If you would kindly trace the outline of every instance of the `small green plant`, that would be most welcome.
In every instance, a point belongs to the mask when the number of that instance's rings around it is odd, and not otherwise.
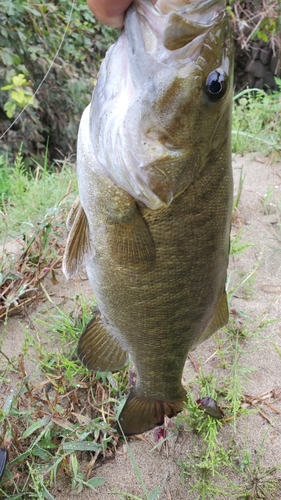
[[[232,462],[235,458],[235,453],[231,445],[227,450],[220,440],[219,432],[223,425],[221,421],[210,416],[200,409],[198,404],[194,399],[192,395],[189,395],[186,407],[187,416],[179,416],[180,422],[187,426],[187,433],[190,429],[194,432],[193,441],[193,449],[189,450],[188,459],[179,461],[179,465],[181,469],[181,475],[182,483],[185,483],[185,479],[188,478],[188,493],[196,492],[199,499],[207,499],[216,498],[216,496],[225,492],[224,487],[218,483],[221,468],[225,468],[231,466]],[[215,392],[211,381],[209,378],[207,385],[209,391]],[[202,390],[202,396],[206,391]]]
[[[9,100],[5,103],[4,108],[8,118],[12,118],[14,115],[18,106],[20,109],[25,107],[27,104],[35,106],[39,106],[33,94],[32,90],[29,86],[30,82],[26,81],[25,75],[21,73],[12,77],[12,83],[8,85],[1,87],[1,91],[10,91],[9,96]]]
[[[281,490],[281,478],[274,477],[274,475],[279,469],[280,471],[280,466],[276,466],[271,468],[265,468],[258,465],[256,466],[250,463],[245,467],[242,474],[246,483],[243,488],[244,490],[244,495],[241,491],[240,499],[241,497],[246,500],[251,499],[272,500],[276,500]]]
[[[246,243],[242,242],[243,233],[244,232],[240,231],[239,232],[232,236],[231,239],[230,254],[231,256],[235,256],[244,252],[249,248],[253,246],[253,244],[251,243]]]
[[[242,480],[240,485],[235,485],[235,490],[238,498],[241,498],[245,500],[253,499],[268,500],[278,500],[281,489],[281,481],[280,472],[281,468],[280,464],[270,467],[263,467],[261,464],[261,459],[263,455],[268,432],[266,432],[263,437],[259,450],[257,452],[255,457],[253,457],[249,449],[244,450],[238,461],[238,465],[233,464],[233,468],[240,476]]]
[[[263,197],[263,210],[265,215],[269,215],[273,212],[277,212],[277,207],[275,203],[273,201],[273,195],[275,194],[276,188],[274,187],[269,187]]]
[[[0,191],[1,195],[0,204],[0,210],[4,202],[12,192],[12,184],[10,178],[10,169],[6,160],[4,156],[0,154]]]
[[[261,252],[256,263],[254,265],[249,271],[233,271],[229,274],[227,284],[228,298],[230,299],[235,293],[239,289],[243,290],[244,296],[246,298],[250,298],[253,292],[255,285],[255,276],[260,265],[262,257],[262,252]],[[230,257],[234,258],[247,250],[254,245],[251,243],[243,242],[243,233],[244,232],[240,231],[231,237],[230,252]]]
[[[234,97],[232,140],[232,148],[234,153],[242,153],[259,150],[266,154],[271,154],[273,153],[280,154],[281,132],[280,120],[281,106],[281,79],[275,78],[279,91],[273,91],[269,94],[262,90],[258,89],[247,89],[240,92]]]

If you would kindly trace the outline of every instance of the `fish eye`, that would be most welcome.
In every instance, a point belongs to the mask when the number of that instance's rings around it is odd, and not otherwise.
[[[225,95],[227,88],[228,78],[224,71],[222,69],[218,68],[210,73],[207,78],[206,82],[205,91],[208,97],[212,100],[216,100],[220,99]]]

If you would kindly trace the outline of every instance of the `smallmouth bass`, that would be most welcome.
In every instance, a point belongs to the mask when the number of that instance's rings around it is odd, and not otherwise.
[[[233,51],[231,36],[223,1],[211,0],[187,2],[183,0],[159,0],[154,7],[149,0],[135,0],[127,11],[124,28],[117,42],[109,50],[102,64],[92,101],[83,114],[79,132],[77,156],[77,169],[80,200],[75,203],[68,219],[69,234],[64,257],[63,270],[68,279],[85,267],[98,303],[94,316],[85,329],[79,341],[78,354],[84,365],[91,370],[120,370],[127,362],[130,355],[136,369],[137,383],[131,390],[120,416],[120,425],[126,435],[141,433],[163,423],[165,414],[170,418],[181,410],[187,395],[180,381],[188,352],[228,322],[228,308],[225,290],[232,206],[231,131]]]

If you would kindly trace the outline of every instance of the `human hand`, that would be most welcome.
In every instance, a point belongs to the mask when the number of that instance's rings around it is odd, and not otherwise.
[[[126,10],[132,2],[132,0],[87,0],[88,5],[98,20],[104,24],[110,27],[119,29],[123,27],[124,19],[124,14]],[[152,0],[152,3],[155,4],[157,0]]]
[[[96,17],[100,21],[104,24],[113,28],[122,28],[124,20],[124,14],[129,5],[132,3],[132,0],[87,0],[88,5]]]

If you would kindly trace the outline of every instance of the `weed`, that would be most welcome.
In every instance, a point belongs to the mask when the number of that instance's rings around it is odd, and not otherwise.
[[[236,445],[237,419],[242,416],[249,415],[249,409],[252,403],[246,404],[247,399],[243,392],[246,380],[251,374],[255,367],[245,366],[241,357],[245,353],[248,340],[252,337],[260,334],[265,325],[262,318],[257,325],[250,327],[250,319],[244,314],[232,308],[229,324],[223,330],[216,333],[213,338],[217,348],[214,353],[197,371],[196,377],[189,383],[194,389],[189,388],[185,414],[178,415],[177,420],[178,424],[184,425],[185,432],[190,434],[192,438],[189,442],[187,458],[179,461],[181,472],[182,483],[187,485],[187,493],[196,493],[197,497],[203,500],[218,498],[242,498],[246,499],[255,498],[275,498],[269,494],[279,485],[279,479],[272,476],[275,469],[263,469],[258,462],[256,467],[250,465],[250,455],[244,452],[242,457]],[[225,414],[222,419],[216,419],[202,411],[202,405],[198,403],[206,396],[211,397],[218,401]],[[226,447],[224,438],[226,425],[230,436]],[[211,357],[213,361],[213,369],[207,373],[206,369]],[[240,478],[236,485],[230,478],[234,475],[238,478],[240,473]],[[244,470],[243,474],[238,472],[236,464]],[[194,392],[200,395],[200,401],[194,396]],[[263,402],[262,398],[257,397],[257,401]]]
[[[64,474],[71,479],[72,489],[78,492],[87,487],[94,490],[105,482],[104,478],[90,476],[95,463],[101,457],[106,458],[114,453],[118,441],[118,437],[113,427],[114,411],[120,392],[120,387],[127,383],[127,371],[116,374],[96,372],[90,375],[77,359],[75,353],[78,336],[89,319],[91,306],[86,306],[86,301],[75,296],[73,312],[69,314],[53,304],[54,312],[48,311],[48,320],[43,312],[33,319],[36,333],[35,338],[30,329],[26,328],[26,337],[23,349],[27,356],[30,352],[34,363],[40,363],[40,382],[37,376],[27,375],[23,355],[17,370],[21,378],[18,390],[9,393],[0,412],[0,444],[10,447],[10,461],[2,480],[6,498],[14,498],[20,491],[32,498],[52,498],[51,489],[56,483],[58,475]],[[82,456],[89,462],[86,474],[80,471],[79,462]],[[23,471],[19,478],[17,473],[19,469]]]
[[[264,90],[256,89],[246,89],[239,93],[234,97],[233,126],[232,132],[233,140],[232,144],[233,152],[237,153],[254,151],[259,150],[266,154],[280,152],[281,127],[280,126],[281,98],[281,80],[276,77],[276,82],[279,87],[279,91],[274,91],[268,95]]]
[[[188,493],[196,492],[200,499],[214,498],[225,491],[218,483],[219,470],[231,465],[236,456],[232,444],[228,449],[220,442],[219,431],[222,427],[222,422],[204,413],[190,394],[186,406],[187,416],[179,416],[180,421],[187,425],[187,433],[190,429],[194,432],[192,450],[189,450],[188,459],[179,461],[182,483],[188,478]],[[210,386],[208,382],[209,390]]]
[[[275,191],[275,190],[274,186],[273,188],[268,188],[263,198],[263,210],[265,215],[270,215],[268,214],[272,213],[272,208],[275,208],[276,210],[276,204],[271,201],[273,195]]]
[[[122,427],[120,427],[124,441],[125,441],[127,450],[134,468],[134,472],[138,479],[144,494],[144,499],[137,496],[133,495],[129,493],[113,491],[120,497],[126,500],[128,499],[137,500],[158,500],[162,493],[167,478],[167,474],[166,474],[162,483],[161,487],[154,488],[152,492],[148,491],[145,484],[140,472],[139,468],[134,457],[132,453],[128,442],[122,430]],[[118,419],[122,409],[120,406],[116,419],[120,426],[120,423]]]
[[[12,193],[12,188],[10,176],[10,170],[7,163],[3,155],[0,155],[0,192],[1,194],[0,207],[2,207],[4,200],[8,198]]]
[[[251,243],[246,243],[242,242],[242,238],[243,234],[241,230],[239,232],[231,237],[230,256],[235,256],[242,253],[249,248],[253,246],[253,244]]]
[[[281,349],[279,348],[274,344],[274,348],[279,356],[281,357]]]
[[[244,294],[244,298],[249,298],[253,292],[254,287],[255,283],[254,279],[257,272],[261,263],[262,253],[260,253],[257,262],[253,265],[251,270],[247,271],[234,271],[228,276],[227,283],[228,297],[229,299],[236,294],[237,290],[240,289]],[[244,251],[248,248],[254,245],[245,243],[240,244],[239,240],[234,244],[238,246],[232,246],[231,254],[235,255]]]
[[[241,485],[235,485],[236,497],[247,500],[255,499],[266,500],[275,500],[279,497],[281,485],[281,478],[275,474],[281,470],[280,464],[272,467],[263,467],[261,464],[261,459],[264,452],[264,448],[267,436],[267,431],[263,437],[263,438],[259,449],[254,459],[249,449],[245,449],[242,453],[237,466],[233,466],[235,472],[239,474],[241,481]],[[233,488],[233,483],[230,484]]]
[[[46,150],[43,167],[38,164],[34,178],[27,173],[20,151],[17,157],[9,179],[10,185],[6,190],[7,194],[12,188],[12,194],[2,199],[2,209],[3,215],[2,220],[3,250],[0,260],[0,287],[1,291],[0,308],[0,318],[5,317],[6,313],[15,311],[33,301],[38,295],[38,286],[49,272],[55,281],[55,270],[62,258],[64,247],[66,213],[72,200],[70,193],[70,180],[73,176],[71,169],[67,166],[59,172],[48,172],[47,167],[47,150]],[[21,237],[14,240],[14,244],[17,248],[17,254],[11,253],[11,237],[18,236],[20,232]]]
[[[239,205],[242,193],[242,191],[246,176],[247,175],[243,173],[243,166],[240,170],[240,173],[238,187],[237,193],[234,199],[233,204],[233,211],[237,210]]]
[[[15,161],[14,167],[5,166],[5,170],[10,170],[9,183],[6,187],[6,191],[10,195],[2,197],[2,209],[3,215],[0,224],[0,229],[4,234],[6,239],[17,237],[21,234],[24,239],[28,239],[32,230],[34,230],[39,221],[43,220],[50,213],[59,207],[68,209],[74,198],[74,195],[69,196],[75,178],[72,166],[66,164],[58,170],[53,166],[47,166],[47,157],[48,151],[46,150],[42,166],[37,163],[35,173],[29,172],[26,168],[20,150]]]

